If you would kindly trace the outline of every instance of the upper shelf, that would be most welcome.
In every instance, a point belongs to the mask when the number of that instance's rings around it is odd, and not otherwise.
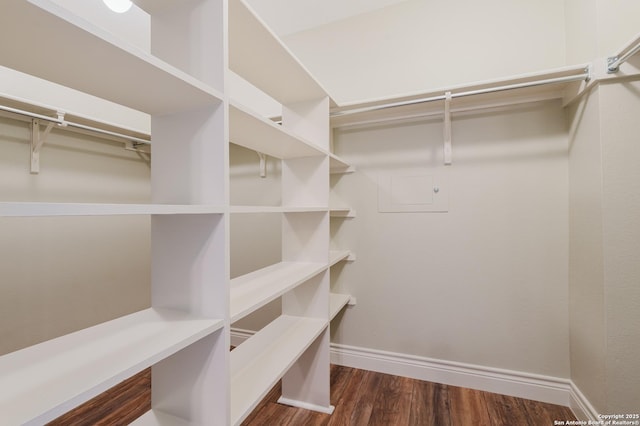
[[[355,168],[334,154],[330,152],[330,173],[333,174],[350,173],[355,171]]]
[[[224,324],[222,320],[199,318],[174,310],[151,308],[23,349],[0,357],[0,410],[3,424],[44,424],[133,375],[222,328]]]
[[[314,156],[327,155],[324,151],[292,133],[282,126],[276,124],[272,121],[261,117],[247,108],[232,100],[229,113],[230,133],[230,141],[236,144],[276,158],[285,159]]]
[[[229,0],[229,68],[242,77],[282,104],[289,104],[328,96],[322,87],[288,49],[243,0]],[[336,104],[331,101],[332,107]]]
[[[0,38],[12,41],[0,44],[1,65],[151,114],[165,114],[217,104],[224,97],[215,89],[210,87],[184,72],[125,42],[68,11],[49,0],[8,0],[3,3],[0,18]]]
[[[191,214],[219,214],[225,212],[222,207],[207,205],[176,205],[154,204],[111,204],[89,203],[47,203],[25,202],[0,202],[0,217],[34,217],[57,216],[95,216],[118,215],[168,215]]]

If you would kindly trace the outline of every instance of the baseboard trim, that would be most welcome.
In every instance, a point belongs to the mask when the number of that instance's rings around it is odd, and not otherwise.
[[[571,407],[578,420],[598,420],[597,412],[573,382],[567,379],[509,370],[403,354],[332,343],[331,348],[331,362],[334,364],[423,380],[485,391]],[[255,333],[249,330],[231,329],[231,341],[233,345],[238,345]]]
[[[573,382],[571,382],[570,397],[570,402],[569,406],[578,420],[596,422],[600,420],[598,413],[581,391]]]

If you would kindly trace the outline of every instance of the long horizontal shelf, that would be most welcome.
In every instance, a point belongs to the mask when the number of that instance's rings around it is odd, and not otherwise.
[[[302,213],[325,212],[329,211],[328,207],[323,207],[315,206],[305,207],[271,206],[230,206],[230,213]]]
[[[289,104],[314,99],[318,99],[328,96],[323,88],[289,50],[255,13],[244,0],[230,0],[229,5],[229,65],[230,69],[282,104]]]
[[[43,424],[63,414],[78,405],[105,391],[116,384],[222,328],[224,320],[198,318],[179,311],[151,308],[39,344],[0,357],[0,409],[3,424]]]
[[[110,204],[88,203],[49,203],[15,202],[0,202],[0,217],[31,217],[54,216],[97,216],[120,215],[167,215],[190,214],[218,214],[224,211],[222,207],[207,205],[175,205],[153,204]]]
[[[280,262],[231,280],[230,312],[231,322],[236,321],[268,303],[311,278],[327,268],[327,264],[311,262]]]
[[[332,152],[330,155],[330,174],[350,173],[355,171],[355,168],[334,154]]]
[[[330,293],[329,297],[330,315],[329,317],[331,321],[348,303],[351,299],[350,295],[334,293]]]
[[[230,142],[276,158],[284,159],[328,155],[324,151],[290,132],[284,127],[277,124],[270,120],[261,117],[249,109],[237,103],[232,101],[230,107],[229,115],[230,131]]]
[[[356,214],[355,210],[348,207],[339,206],[335,206],[330,208],[330,216],[332,217],[349,218],[353,218],[357,215]]]
[[[0,44],[0,57],[4,66],[151,114],[165,114],[218,104],[223,98],[219,91],[206,85],[195,78],[157,58],[121,40],[110,33],[97,27],[50,0],[10,0],[3,2],[0,18],[0,38],[12,41]],[[25,32],[25,24],[30,30]]]
[[[351,255],[351,252],[348,250],[331,250],[329,254],[329,266],[332,266],[339,262],[343,260],[347,260]]]
[[[267,393],[322,332],[327,326],[327,320],[295,317],[282,315],[231,352],[231,423],[235,425],[243,421]]]

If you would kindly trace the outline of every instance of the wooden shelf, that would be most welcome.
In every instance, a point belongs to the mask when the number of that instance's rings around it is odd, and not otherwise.
[[[334,154],[330,152],[330,173],[333,174],[351,173],[355,171],[355,168],[338,157]]]
[[[161,412],[157,410],[150,410],[137,419],[131,423],[131,425],[138,426],[188,426],[191,424],[189,422],[183,419]]]
[[[261,307],[311,278],[327,268],[327,264],[311,262],[280,262],[231,280],[230,319],[232,323]]]
[[[201,214],[220,214],[225,210],[219,206],[201,205],[174,205],[152,204],[111,204],[89,203],[53,203],[11,202],[0,202],[0,217],[31,217],[54,216],[95,216],[118,215],[158,215]]]
[[[322,87],[288,49],[243,0],[229,0],[229,68],[242,77],[282,104],[290,104],[313,99],[318,99],[328,96]]]
[[[322,332],[327,326],[328,322],[322,319],[294,317],[282,315],[239,346],[231,352],[231,423],[235,425],[241,423],[267,393]]]
[[[291,213],[304,213],[325,212],[329,211],[327,207],[298,207],[276,206],[230,206],[230,213]]]
[[[230,105],[229,117],[230,133],[230,142],[276,158],[285,159],[314,156],[327,155],[324,151],[292,133],[282,126],[260,116],[246,107],[232,101]]]
[[[355,218],[356,214],[355,210],[348,207],[336,206],[330,208],[330,216],[332,217],[347,218]]]
[[[4,66],[151,114],[167,114],[221,103],[223,98],[219,91],[178,69],[104,31],[49,0],[7,1],[0,16],[0,37],[11,42],[0,44],[0,55]],[[29,31],[23,31],[28,23]]]
[[[222,328],[224,320],[198,318],[179,311],[151,308],[129,315],[14,352],[0,357],[0,408],[3,423],[15,425],[29,422],[40,424],[50,421],[74,407],[88,400],[116,384]]]
[[[329,293],[330,321],[350,302],[351,296],[345,294]]]

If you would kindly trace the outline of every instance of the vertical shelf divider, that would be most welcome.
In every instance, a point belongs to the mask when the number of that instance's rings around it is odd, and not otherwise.
[[[152,306],[180,309],[206,318],[222,318],[225,323],[224,328],[152,366],[152,411],[177,417],[190,424],[230,424],[229,373],[230,358],[229,307],[229,226],[228,209],[224,208],[223,213],[197,216],[176,215],[170,217],[152,216]],[[225,94],[224,101],[212,105],[168,115],[154,115],[151,119],[153,143],[152,170],[152,202],[157,203],[228,205],[228,98]],[[225,75],[227,71],[227,0],[204,0],[168,3],[166,7],[151,5],[151,53],[221,92],[225,93]]]

